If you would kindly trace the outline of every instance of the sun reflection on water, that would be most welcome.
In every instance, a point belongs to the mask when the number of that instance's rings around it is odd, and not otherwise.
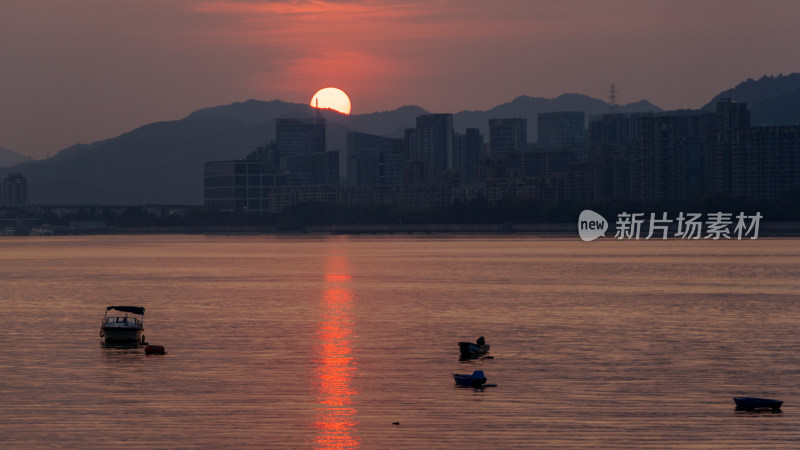
[[[354,406],[353,397],[356,393],[351,386],[351,381],[356,372],[356,360],[352,355],[353,321],[350,315],[352,304],[352,293],[348,286],[352,277],[349,273],[347,261],[343,256],[336,255],[326,258],[325,288],[320,304],[320,319],[316,331],[317,339],[316,380],[318,391],[317,395],[318,403],[315,425],[318,431],[314,442],[320,448],[340,449],[345,448],[357,448],[361,442],[355,434],[357,423],[357,411]]]

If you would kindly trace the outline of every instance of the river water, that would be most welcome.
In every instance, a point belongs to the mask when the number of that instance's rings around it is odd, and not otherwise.
[[[518,235],[499,236],[407,235],[399,236],[105,236],[0,238],[0,343],[0,448],[800,448],[800,239],[766,239],[735,241],[598,241]],[[168,354],[145,356],[141,349],[105,348],[99,342],[100,321],[107,305],[145,305],[145,336],[151,344],[164,345]],[[773,397],[785,401],[781,414],[735,412],[733,396]],[[484,335],[494,358],[459,362],[457,343]],[[452,374],[482,370],[493,387],[482,390],[454,387]]]

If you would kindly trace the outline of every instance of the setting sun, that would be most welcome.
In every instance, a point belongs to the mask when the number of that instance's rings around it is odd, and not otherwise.
[[[311,98],[310,105],[313,107],[325,109],[332,109],[344,114],[350,114],[351,108],[351,103],[349,98],[345,92],[337,88],[328,87],[320,90]]]

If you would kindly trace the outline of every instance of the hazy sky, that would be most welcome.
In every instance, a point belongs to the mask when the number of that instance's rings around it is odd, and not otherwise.
[[[333,85],[350,94],[354,114],[393,109],[411,103],[435,112],[486,109],[521,95],[551,98],[569,91],[606,99],[610,82],[617,85],[619,104],[646,99],[666,109],[700,107],[720,91],[760,75],[800,72],[800,0],[419,0],[397,1],[347,0],[285,1],[251,0],[1,0],[0,5],[0,146],[35,157],[51,155],[67,146],[112,137],[152,121],[180,119],[195,109],[251,99],[308,102],[317,89]]]

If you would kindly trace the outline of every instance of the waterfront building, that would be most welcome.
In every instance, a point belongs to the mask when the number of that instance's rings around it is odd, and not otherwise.
[[[423,163],[426,179],[429,183],[435,181],[441,172],[453,167],[453,115],[449,114],[426,114],[417,117],[415,130],[413,134],[414,143],[411,147],[410,159]]]
[[[716,104],[717,126],[717,132],[710,136],[706,144],[705,171],[706,192],[711,194],[744,195],[743,186],[746,133],[750,126],[750,116],[746,103],[734,102],[729,99],[722,99]]]
[[[204,207],[221,211],[245,211],[259,213],[268,208],[262,201],[266,195],[262,190],[262,182],[263,166],[258,160],[234,160],[230,161],[218,161],[204,163]]]
[[[734,172],[741,175],[732,180],[732,191],[734,195],[741,195],[754,200],[775,200],[786,191],[800,189],[800,126],[782,126],[778,127],[755,127],[747,129],[744,135],[744,151],[735,155],[735,159],[742,158],[740,164],[735,160],[736,166],[741,165],[742,169]]]
[[[526,150],[527,142],[527,118],[499,118],[497,119],[489,119],[489,140],[490,154],[495,155],[512,152],[521,152]]]
[[[632,171],[632,159],[641,141],[641,126],[643,117],[652,117],[654,113],[633,113],[627,114],[616,113],[597,116],[590,118],[587,136],[587,154],[591,163],[593,194],[594,200],[629,199],[631,195],[631,179],[639,171]]]
[[[264,167],[264,170],[268,172],[276,172],[280,171],[280,154],[276,140],[269,143],[269,144],[259,147],[248,155],[246,159],[251,160],[257,160],[261,162]]]
[[[403,140],[356,132],[349,132],[347,136],[347,184],[356,185],[401,184],[404,178],[406,157],[403,153]]]
[[[280,158],[281,163],[285,163],[287,158],[315,153],[321,153],[326,151],[326,134],[325,119],[320,116],[305,118],[288,118],[276,119],[276,143]],[[286,167],[282,164],[280,164],[282,168]]]
[[[746,103],[736,102],[729,98],[723,98],[718,101],[716,105],[717,127],[720,131],[750,128],[751,124],[750,119],[750,114]]]
[[[339,184],[339,151],[328,151],[326,152],[301,155],[286,158],[286,172],[288,179],[288,184],[292,186],[303,185],[332,185]]]
[[[574,152],[578,158],[586,158],[586,137],[585,112],[549,112],[538,114],[537,121],[538,128],[537,141],[538,148],[545,150],[566,150]]]
[[[652,201],[699,198],[705,192],[704,177],[705,173],[704,158],[708,137],[716,131],[717,119],[714,113],[680,113],[676,114],[661,114],[642,118],[640,143],[635,150],[632,160],[631,194],[634,199]]]
[[[28,201],[27,180],[21,173],[10,173],[0,181],[0,204],[9,205],[26,205]]]
[[[461,184],[468,184],[479,180],[479,164],[484,152],[484,143],[483,136],[478,128],[467,128],[465,134],[454,133],[453,166],[460,178]]]

